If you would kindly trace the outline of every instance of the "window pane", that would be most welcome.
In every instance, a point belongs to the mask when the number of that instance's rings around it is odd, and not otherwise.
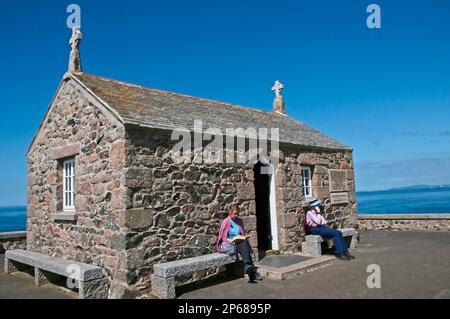
[[[74,205],[74,196],[75,198],[74,189],[75,164],[75,163],[73,159],[69,160],[66,160],[63,164],[63,199],[64,209],[73,209]]]
[[[310,197],[312,193],[311,182],[311,168],[307,167],[302,167],[301,170],[302,177],[303,195],[309,197]]]

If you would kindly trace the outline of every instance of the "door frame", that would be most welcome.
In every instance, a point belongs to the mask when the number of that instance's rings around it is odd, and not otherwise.
[[[263,165],[268,168],[269,179],[270,183],[269,192],[269,204],[270,216],[272,244],[272,250],[279,250],[278,225],[276,199],[276,178],[275,178],[277,170],[275,169],[273,165],[266,157],[262,156],[260,159],[253,162],[253,168],[259,161]]]

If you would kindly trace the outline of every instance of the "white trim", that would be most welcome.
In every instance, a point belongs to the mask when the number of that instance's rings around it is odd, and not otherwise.
[[[271,231],[272,239],[272,250],[279,250],[278,229],[277,209],[276,204],[276,187],[275,182],[276,178],[276,170],[275,170],[273,165],[271,163],[270,168],[271,172],[270,177],[270,195],[269,199],[270,209]]]
[[[312,170],[310,166],[301,166],[301,175],[302,195],[306,198],[310,198],[314,197],[312,195],[313,190],[312,187]],[[308,172],[309,185],[306,187],[309,188],[309,194],[305,194],[305,188],[304,184],[305,178],[302,171],[307,170]]]
[[[75,174],[75,161],[73,158],[64,161],[63,164],[63,212],[75,212],[75,202],[74,204],[75,198],[74,184]]]

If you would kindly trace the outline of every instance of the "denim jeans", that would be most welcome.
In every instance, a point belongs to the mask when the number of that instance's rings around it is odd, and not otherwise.
[[[241,255],[243,259],[244,265],[253,265],[252,256],[251,258],[252,249],[248,241],[249,240],[243,240],[236,243],[236,248],[237,252]]]
[[[346,243],[341,232],[335,229],[332,229],[327,226],[322,226],[312,227],[310,232],[314,235],[320,235],[324,237],[331,238],[332,238],[335,246],[335,250],[336,254],[344,253],[348,251],[348,248]]]

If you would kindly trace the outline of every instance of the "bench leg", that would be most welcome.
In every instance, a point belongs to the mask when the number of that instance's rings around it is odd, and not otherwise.
[[[108,278],[100,278],[102,279],[97,279],[89,281],[79,281],[79,293],[80,299],[107,299],[109,290],[110,283]]]
[[[321,244],[320,242],[316,242],[308,241],[310,242],[304,241],[306,242],[302,242],[302,252],[313,256],[321,256],[322,254]]]
[[[226,268],[229,273],[239,277],[245,277],[244,265],[243,262],[237,262],[230,264],[226,265]]]
[[[18,269],[13,262],[9,259],[5,257],[4,262],[4,270],[6,274],[12,273],[13,272],[17,272],[18,270]]]
[[[175,286],[175,278],[173,277],[165,278],[154,275],[152,275],[151,279],[152,291],[154,295],[162,299],[173,299],[176,297]]]
[[[44,272],[40,269],[36,267],[34,267],[34,275],[35,285],[38,286],[40,286],[49,283],[49,281]]]
[[[357,244],[357,236],[355,235],[353,235],[351,239],[350,248],[356,248]]]

